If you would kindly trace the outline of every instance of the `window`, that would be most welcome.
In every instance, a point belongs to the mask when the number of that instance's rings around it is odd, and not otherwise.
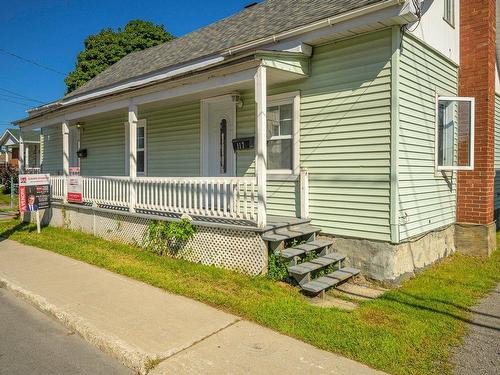
[[[474,167],[474,98],[460,97],[438,97],[436,107],[436,132],[435,155],[436,170],[472,170]]]
[[[300,98],[297,93],[273,96],[268,99],[267,116],[267,168],[269,173],[280,174],[298,174],[299,170],[299,145],[298,147],[299,138],[298,134],[299,124]]]
[[[444,0],[444,12],[443,19],[452,26],[454,27],[455,24],[454,21],[455,16],[454,11],[454,4],[455,0]]]
[[[137,165],[136,163],[137,169],[137,175],[145,175],[146,171],[146,124],[145,120],[139,120],[137,124]]]

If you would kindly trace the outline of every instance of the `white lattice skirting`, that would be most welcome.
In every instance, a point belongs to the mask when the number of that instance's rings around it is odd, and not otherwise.
[[[249,230],[221,226],[203,225],[196,224],[196,233],[175,256],[194,262],[239,271],[251,275],[258,275],[266,272],[268,263],[266,246],[259,233]],[[87,207],[63,206],[55,205],[44,214],[44,221],[52,226],[61,227],[93,234],[101,238],[139,245],[143,244],[144,234],[151,219],[147,218],[142,215],[136,215],[127,213],[113,212]]]

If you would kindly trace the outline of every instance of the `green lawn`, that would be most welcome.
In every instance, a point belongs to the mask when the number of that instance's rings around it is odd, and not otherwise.
[[[0,188],[0,210],[2,210],[9,209],[10,201],[10,194],[5,194],[3,188]],[[15,196],[14,199],[14,209],[17,209],[17,196]]]
[[[355,311],[349,312],[333,308],[325,309],[311,305],[300,295],[296,289],[284,284],[273,282],[263,277],[248,277],[237,273],[169,258],[162,258],[133,246],[103,240],[84,233],[48,227],[38,236],[32,227],[12,221],[0,223],[0,235],[23,243],[40,247],[110,270],[170,291],[196,299],[315,345],[320,348],[338,353],[365,363],[372,367],[396,374],[441,374],[452,373],[449,364],[450,345],[458,344],[465,332],[465,324],[470,315],[469,309],[500,280],[500,251],[496,251],[492,257],[488,259],[455,255],[422,273],[399,288],[389,291],[377,300],[364,302]]]

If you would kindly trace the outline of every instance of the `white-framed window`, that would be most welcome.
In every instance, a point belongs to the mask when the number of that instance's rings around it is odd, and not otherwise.
[[[300,150],[300,93],[296,92],[268,96],[267,113],[267,169],[268,173],[278,175],[298,175],[300,171],[300,158],[299,154]]]
[[[455,16],[455,12],[454,5],[455,0],[444,0],[444,10],[443,19],[452,26],[454,27],[455,25],[455,19],[454,21]]]
[[[136,165],[137,169],[137,176],[145,176],[147,169],[147,139],[146,124],[146,120],[142,119],[137,122],[137,130],[136,128],[137,134],[136,133],[137,141],[137,161]]]
[[[439,171],[468,170],[474,170],[474,130],[475,102],[474,98],[468,97],[436,96],[436,116],[435,139],[435,168]]]

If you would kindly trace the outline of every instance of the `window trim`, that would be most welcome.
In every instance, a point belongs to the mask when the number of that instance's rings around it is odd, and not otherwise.
[[[300,173],[300,91],[295,91],[269,96],[267,98],[267,111],[270,107],[283,105],[292,104],[292,135],[282,136],[272,136],[271,139],[267,139],[267,129],[266,132],[266,142],[271,140],[292,139],[292,169],[267,169],[267,174],[273,176],[275,180],[281,178],[285,179],[291,176],[298,176]]]
[[[139,148],[137,142],[136,151],[136,156],[140,150],[144,152],[144,171],[142,172],[137,171],[137,176],[143,177],[147,175],[147,127],[147,123],[146,119],[141,119],[137,121],[136,132],[136,139],[137,137],[137,133],[139,128],[144,128],[144,148]],[[136,170],[138,166],[138,162],[136,162]]]
[[[435,99],[435,123],[434,146],[434,159],[435,169],[437,172],[450,171],[467,171],[474,170],[474,162],[475,124],[475,98],[473,97],[443,96],[436,94]],[[471,102],[471,109],[470,116],[471,114],[470,134],[470,165],[466,166],[438,166],[438,159],[439,149],[438,145],[439,123],[439,101],[447,101]]]
[[[447,23],[452,27],[455,28],[455,0],[444,0],[443,3],[443,20]],[[446,9],[446,2],[449,1],[450,7],[450,13],[451,19],[449,19],[447,18]]]

